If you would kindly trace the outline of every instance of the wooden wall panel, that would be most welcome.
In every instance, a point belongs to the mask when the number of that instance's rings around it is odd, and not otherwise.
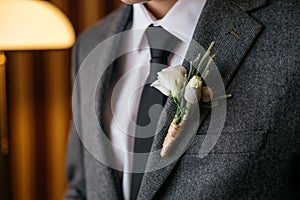
[[[7,108],[6,79],[6,73],[5,60],[6,60],[4,52],[0,52],[0,178],[1,176],[0,183],[0,199],[10,199],[11,197],[10,178],[9,173],[10,175],[10,167],[8,153],[9,153],[8,138],[7,114]]]
[[[30,200],[35,199],[35,176],[36,178],[35,169],[35,148],[34,150],[35,137],[34,122],[35,124],[34,111],[34,105],[33,76],[32,57],[30,53],[23,52],[19,52],[8,57],[7,64],[8,77],[7,78],[9,87],[14,89],[9,91],[9,113],[10,147],[12,179],[12,197],[16,200]]]
[[[47,123],[46,137],[47,143],[47,154],[49,166],[47,175],[49,183],[48,198],[51,199],[60,199],[66,187],[65,172],[64,170],[65,166],[65,150],[68,128],[69,130],[69,122],[71,114],[70,98],[69,73],[69,67],[68,53],[69,52],[55,51],[49,53],[46,59],[45,73],[47,74],[46,81],[46,85],[45,89],[47,92],[46,104],[47,106],[45,111],[48,120]]]
[[[69,126],[71,117],[71,81],[70,50],[61,50],[59,51],[39,51],[17,52],[7,52],[8,61],[7,66],[8,100],[9,132],[11,149],[9,155],[11,166],[12,196],[12,200],[60,200],[66,187],[65,172],[65,152]],[[69,16],[77,34],[98,21],[120,5],[120,0],[49,0]]]

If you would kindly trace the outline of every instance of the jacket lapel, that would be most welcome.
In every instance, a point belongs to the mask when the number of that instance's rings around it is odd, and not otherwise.
[[[118,175],[118,171],[109,167],[105,163],[114,163],[114,161],[112,153],[112,149],[101,139],[95,138],[91,146],[95,146],[95,152],[101,153],[106,161],[103,163],[98,162],[94,157],[93,160],[97,162],[90,171],[95,170],[101,176],[93,176],[94,181],[99,187],[97,191],[100,197],[105,199],[108,195],[112,199],[119,199],[123,196],[121,188],[121,184]],[[105,114],[104,116],[106,105],[107,95],[109,92],[111,84],[114,81],[113,78],[114,69],[117,67],[113,63],[106,69],[102,77],[100,77],[97,85],[95,97],[95,107],[96,115],[98,118],[102,129],[105,133],[98,129],[93,131],[101,134],[106,134],[105,126],[104,124]],[[109,25],[107,26],[107,30],[105,35],[97,36],[97,29],[94,33],[94,37],[102,37],[94,40],[98,41],[90,40],[95,44],[91,44],[90,46],[101,43],[105,39],[127,30],[130,28],[132,20],[132,6],[125,5],[120,8],[111,20]],[[117,53],[118,47],[120,45],[119,41],[113,41],[108,47],[107,45],[105,50],[101,49],[102,53],[99,53],[99,63],[92,63],[99,66],[103,63],[107,63],[106,59],[114,58]],[[105,175],[105,183],[113,183],[111,186],[102,188],[101,185],[104,179],[103,178]],[[90,101],[86,99],[90,97],[81,95],[82,103]],[[87,53],[92,52],[92,49],[83,50],[86,55],[81,55],[81,57],[87,56]],[[110,52],[109,57],[106,55],[102,55],[106,52]],[[83,137],[90,137],[87,133]],[[86,81],[86,79],[81,79],[81,81]],[[102,32],[103,34],[103,30],[98,30]],[[93,161],[86,161],[90,163]],[[95,135],[96,138],[96,134],[91,134]]]
[[[266,5],[266,0],[255,0],[251,1],[235,0],[228,0],[224,1],[216,0],[208,0],[202,12],[193,36],[194,40],[207,49],[212,40],[216,42],[214,52],[217,56],[215,60],[224,82],[225,88],[229,85],[240,64],[243,60],[255,42],[263,28],[264,27],[246,12],[251,11]],[[173,155],[162,159],[159,154],[165,136],[166,136],[168,127],[172,120],[175,113],[176,108],[171,99],[169,98],[161,115],[152,147],[152,151],[147,164],[147,168],[149,172],[144,174],[139,194],[138,199],[152,199],[166,180],[175,166],[180,157],[188,147],[191,142],[184,142],[187,146],[175,151],[181,151]],[[201,112],[200,122],[196,121],[189,124],[189,130],[196,134],[199,127],[210,111],[206,109]],[[197,53],[191,45],[186,57],[193,58]],[[186,140],[192,140],[192,136]],[[160,166],[165,166],[162,170]]]

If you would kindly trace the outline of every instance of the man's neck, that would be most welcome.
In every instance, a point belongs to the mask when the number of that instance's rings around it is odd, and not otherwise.
[[[145,5],[148,10],[155,18],[159,19],[163,18],[176,2],[178,0],[152,0],[145,4]]]

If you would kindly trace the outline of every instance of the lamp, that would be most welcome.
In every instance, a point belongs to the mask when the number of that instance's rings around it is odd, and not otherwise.
[[[0,24],[1,28],[0,35],[0,141],[1,151],[4,155],[8,153],[8,140],[6,102],[6,92],[5,69],[5,55],[3,51],[16,50],[35,50],[58,49],[70,48],[73,44],[75,40],[75,35],[73,27],[67,17],[57,8],[47,1],[31,0],[0,0]]]
[[[70,48],[73,44],[75,40],[75,35],[74,30],[70,22],[64,14],[57,8],[47,1],[35,0],[0,0],[0,73],[0,159],[0,170],[1,174],[2,160],[8,161],[6,156],[9,151],[9,145],[7,123],[6,83],[5,62],[6,58],[5,57],[4,51],[19,50],[38,50],[61,49]],[[14,186],[17,188],[15,198],[29,199],[33,199],[32,186],[27,181],[31,179],[30,174],[31,165],[29,160],[26,160],[28,154],[21,149],[14,153],[15,158],[14,159],[19,161],[17,166],[23,166],[18,168],[14,172],[15,179],[18,183]],[[7,196],[8,191],[5,190],[8,184],[6,179],[2,178],[0,182],[0,191],[4,193],[0,194],[0,199]],[[21,141],[27,144],[29,141]],[[6,168],[7,164],[2,166]],[[8,171],[5,169],[4,173]]]

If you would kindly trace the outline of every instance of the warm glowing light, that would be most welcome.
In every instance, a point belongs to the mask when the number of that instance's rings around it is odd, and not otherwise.
[[[3,52],[0,51],[0,66],[5,64],[6,58]]]
[[[0,0],[0,50],[22,50],[45,49],[55,49],[68,48],[72,46],[75,40],[75,36],[73,28],[67,17],[58,9],[47,1],[31,0]]]

